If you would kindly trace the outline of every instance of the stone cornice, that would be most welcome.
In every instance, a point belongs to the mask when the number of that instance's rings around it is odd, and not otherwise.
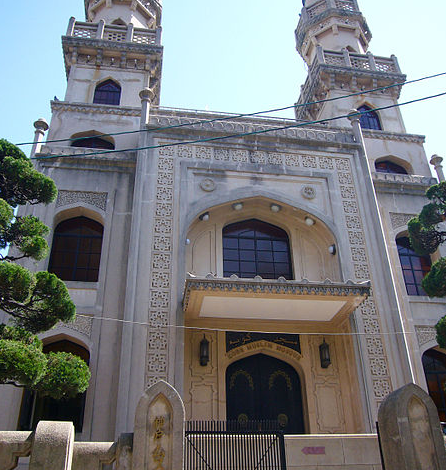
[[[331,144],[335,145],[339,144],[357,146],[351,131],[346,128],[329,128],[328,126],[316,125],[276,130],[273,129],[300,124],[294,120],[277,119],[277,120],[258,118],[238,118],[228,119],[229,115],[197,111],[163,109],[154,107],[151,113],[149,128],[176,126],[181,125],[181,128],[163,129],[163,133],[175,133],[187,131],[189,133],[208,131],[214,133],[234,134],[234,138],[237,138],[237,134],[260,132],[251,136],[254,138],[269,137],[289,139],[296,139],[317,142],[324,145]],[[218,120],[220,116],[222,120]]]
[[[257,275],[254,279],[243,279],[234,274],[229,278],[217,278],[211,274],[203,278],[187,278],[183,298],[183,310],[187,310],[192,291],[205,291],[224,294],[229,292],[236,293],[265,294],[302,296],[356,297],[367,298],[370,293],[370,281],[358,283],[349,280],[345,283],[335,282],[328,280],[321,282],[311,282],[305,279],[300,281],[288,280],[282,277],[276,280],[264,279]]]
[[[51,108],[52,112],[58,111],[86,113],[91,114],[100,114],[113,115],[126,116],[141,117],[141,109],[139,108],[128,107],[87,103],[76,103],[61,101],[51,101]]]
[[[375,130],[363,129],[364,138],[369,139],[367,138],[373,139],[388,140],[392,141],[409,142],[423,144],[425,141],[425,136],[421,135],[413,134],[407,134],[390,132]]]
[[[159,45],[148,45],[136,43],[112,41],[90,38],[84,38],[69,36],[62,36],[62,42],[63,48],[68,47],[81,47],[108,50],[112,50],[129,53],[138,53],[146,55],[150,55],[154,54],[161,55],[163,52],[163,46]]]

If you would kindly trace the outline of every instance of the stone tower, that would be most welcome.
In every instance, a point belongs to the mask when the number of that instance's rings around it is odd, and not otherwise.
[[[365,106],[374,109],[396,104],[401,90],[401,86],[362,94],[359,92],[397,84],[404,83],[406,77],[402,74],[396,56],[386,57],[374,56],[368,49],[372,35],[365,19],[360,10],[356,0],[307,0],[304,4],[296,32],[296,48],[309,67],[308,77],[301,89],[301,94],[297,103],[296,114],[297,119],[317,120],[348,114],[350,109]],[[399,108],[383,110],[380,114],[380,123],[383,130],[394,132],[406,132]],[[359,93],[353,97],[302,107],[298,106],[304,103],[339,97],[355,93]],[[334,126],[350,126],[347,118],[333,121]]]

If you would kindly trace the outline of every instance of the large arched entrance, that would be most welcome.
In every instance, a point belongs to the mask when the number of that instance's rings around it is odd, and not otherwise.
[[[232,363],[227,369],[226,376],[226,392],[227,420],[257,420],[261,419],[268,420],[278,420],[286,433],[299,434],[304,434],[301,384],[297,372],[288,364],[273,357],[262,354],[257,354]]]

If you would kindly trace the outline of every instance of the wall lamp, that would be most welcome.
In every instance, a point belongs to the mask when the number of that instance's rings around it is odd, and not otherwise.
[[[203,338],[200,342],[200,349],[199,347],[200,358],[199,356],[201,366],[205,366],[208,364],[210,355],[209,352],[209,342],[203,334]]]
[[[208,221],[210,217],[209,212],[206,212],[202,214],[198,218],[202,221]]]
[[[337,251],[336,246],[337,245],[333,244],[328,247],[329,254],[330,253],[332,255],[336,255]]]
[[[271,204],[270,206],[270,210],[274,213],[278,213],[281,209],[281,206],[277,204]]]
[[[321,368],[325,368],[324,369],[328,368],[331,363],[330,353],[329,346],[325,341],[324,337],[323,342],[319,347],[320,359]]]
[[[308,216],[306,216],[304,220],[305,220],[305,224],[308,226],[313,226],[315,224],[315,220],[312,218]]]
[[[233,210],[238,211],[242,210],[243,208],[243,203],[241,202],[237,202],[232,205]]]

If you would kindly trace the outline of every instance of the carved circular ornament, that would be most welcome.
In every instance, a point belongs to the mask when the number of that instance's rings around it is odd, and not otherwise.
[[[316,190],[314,187],[310,186],[306,186],[302,188],[301,193],[304,198],[309,199],[314,199],[316,196]]]
[[[207,192],[211,192],[215,190],[216,185],[214,181],[213,180],[209,178],[204,178],[200,183],[200,187],[203,191]]]

